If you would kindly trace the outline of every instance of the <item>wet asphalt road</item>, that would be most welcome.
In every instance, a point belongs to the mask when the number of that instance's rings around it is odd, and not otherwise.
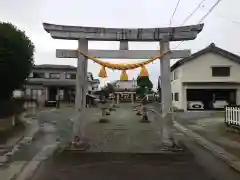
[[[41,164],[37,171],[31,180],[65,180],[69,179],[74,180],[80,179],[89,180],[116,180],[120,179],[143,180],[149,179],[153,180],[157,179],[174,180],[188,180],[190,176],[197,180],[212,180],[213,178],[207,173],[203,167],[199,166],[196,162],[193,154],[187,150],[177,152],[163,151],[155,145],[155,141],[160,140],[156,133],[157,123],[155,118],[151,123],[140,123],[140,116],[136,116],[131,106],[127,107],[122,107],[115,112],[110,117],[110,122],[106,124],[101,124],[97,123],[99,116],[91,112],[91,117],[95,116],[97,119],[87,119],[89,123],[86,127],[88,129],[85,133],[90,140],[96,143],[100,140],[105,142],[101,148],[90,149],[89,152],[80,152],[66,151],[56,154]],[[127,150],[132,150],[133,144],[138,144],[138,149],[133,148],[136,152]],[[100,139],[107,136],[102,136],[107,129],[108,134],[107,139]],[[59,130],[64,123],[60,121],[57,126]],[[129,137],[135,137],[130,141],[128,141]],[[146,132],[141,130],[147,130]]]
[[[179,132],[175,132],[177,137],[181,139],[187,147],[186,151],[172,154],[171,152],[167,153],[143,154],[138,155],[130,153],[113,153],[109,152],[101,153],[97,152],[85,153],[63,153],[53,156],[42,163],[31,180],[65,180],[69,179],[73,180],[82,179],[87,180],[102,179],[106,180],[129,179],[143,179],[190,180],[194,179],[219,180],[239,180],[240,176],[219,159],[213,157],[213,155],[197,145],[192,141]],[[63,139],[69,139],[72,131],[71,123],[67,120],[73,115],[73,111],[65,111],[60,113],[59,111],[45,112],[38,115],[38,118],[41,129],[36,136],[34,141],[30,144],[23,145],[17,153],[13,156],[12,161],[19,160],[27,161],[31,159],[46,145],[54,143],[59,136]],[[193,115],[182,114],[186,118],[199,118],[196,113]]]
[[[44,146],[50,145],[55,143],[57,139],[62,139],[60,140],[65,141],[69,139],[71,135],[72,127],[72,123],[67,119],[72,116],[71,115],[73,112],[72,108],[61,113],[58,111],[45,112],[41,112],[37,115],[37,119],[39,124],[40,129],[39,130],[35,135],[32,142],[30,143],[24,143],[19,146],[19,150],[11,157],[9,163],[13,162],[14,161],[25,161],[27,162],[31,160],[36,154],[42,150]]]
[[[175,128],[174,131],[174,137],[177,139],[181,140],[181,141],[194,156],[195,162],[201,166],[203,168],[204,168],[208,175],[212,177],[213,179],[222,180],[236,180],[240,179],[240,174],[232,169],[229,165],[222,160],[217,157],[216,157],[209,151],[208,151],[203,147],[196,143],[194,139],[187,137],[182,133],[178,132]],[[179,122],[184,125],[184,124],[188,124],[197,120],[204,118],[209,118],[213,116],[216,116],[216,112],[206,111],[191,111],[193,112],[176,113],[176,115],[175,120]],[[153,104],[152,105],[156,110],[160,109],[157,103]]]
[[[157,180],[161,179],[168,180],[213,180],[213,178],[207,174],[205,170],[195,162],[194,157],[189,152],[173,153],[168,152],[159,154],[142,154],[120,153],[109,153],[111,152],[103,153],[73,153],[64,153],[48,160],[43,164],[39,168],[32,180],[65,180],[69,179],[74,180],[82,179],[87,180],[120,180],[124,179],[133,180],[144,180],[148,179],[153,180]]]
[[[195,155],[191,153],[188,149],[179,152],[161,151],[153,153],[116,152],[116,149],[121,149],[124,145],[123,140],[119,141],[121,146],[110,146],[115,148],[115,152],[76,152],[71,151],[69,152],[63,152],[52,157],[42,163],[33,177],[32,180],[65,180],[69,179],[74,180],[80,179],[89,180],[100,180],[98,179],[109,180],[127,179],[136,180],[148,179],[155,180],[153,179],[176,180],[207,180],[220,179],[215,174],[211,174],[201,165],[197,161]],[[127,119],[121,119],[120,123],[124,128],[124,132],[129,128],[134,130],[134,127],[139,128],[140,123],[138,117],[134,117],[134,119],[128,119],[131,122],[127,123]],[[116,110],[122,115],[116,116],[118,115],[112,116],[116,119],[119,117],[125,117],[128,113],[129,109],[126,108],[126,112],[121,112],[124,110]],[[147,145],[151,145],[145,136],[141,136],[142,140],[145,141]],[[92,133],[99,130],[90,128]],[[115,125],[111,120],[108,126]],[[125,132],[120,136],[116,136],[124,138]],[[114,139],[110,142],[118,144],[118,142],[113,142]],[[98,126],[103,126],[102,124],[98,124]],[[128,145],[126,140],[125,145]],[[149,127],[149,124],[145,125]],[[108,147],[108,145],[103,147]]]

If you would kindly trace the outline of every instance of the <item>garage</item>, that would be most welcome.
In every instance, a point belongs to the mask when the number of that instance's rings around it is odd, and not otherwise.
[[[223,109],[225,105],[232,104],[236,104],[236,89],[187,89],[187,109],[190,110],[221,110]]]

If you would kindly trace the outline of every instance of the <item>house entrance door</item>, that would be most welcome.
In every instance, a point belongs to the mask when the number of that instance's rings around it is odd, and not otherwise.
[[[56,101],[57,89],[56,87],[49,87],[49,95],[48,100],[51,101]]]

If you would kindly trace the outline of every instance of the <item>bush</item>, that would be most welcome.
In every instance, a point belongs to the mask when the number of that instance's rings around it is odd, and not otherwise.
[[[24,101],[26,100],[22,99],[11,99],[9,100],[1,100],[0,103],[0,118],[4,118],[18,114],[19,114],[24,111],[23,104],[24,106]]]
[[[13,100],[4,100],[3,102],[3,99],[0,103],[0,118],[5,118],[13,115],[15,111],[14,103]]]

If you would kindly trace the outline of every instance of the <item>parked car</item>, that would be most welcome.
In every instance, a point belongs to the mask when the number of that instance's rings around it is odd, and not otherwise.
[[[213,108],[216,109],[222,109],[229,104],[228,103],[226,100],[215,100],[215,102],[213,102]]]
[[[188,101],[188,109],[196,110],[200,110],[204,109],[204,104],[200,101]]]

